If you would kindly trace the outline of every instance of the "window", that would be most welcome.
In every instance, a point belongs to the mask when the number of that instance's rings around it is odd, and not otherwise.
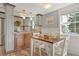
[[[60,18],[60,33],[63,34],[75,34],[73,33],[79,34],[79,13],[77,12],[78,13],[73,13],[65,15],[61,15]]]
[[[35,21],[33,19],[32,21],[32,29],[34,29],[35,25]]]

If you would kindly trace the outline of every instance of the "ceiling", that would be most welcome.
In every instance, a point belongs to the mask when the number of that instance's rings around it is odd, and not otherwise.
[[[15,9],[15,15],[20,15],[18,14],[24,10],[26,11],[27,16],[30,16],[30,12],[32,12],[32,15],[39,14],[37,13],[44,14],[45,14],[56,10],[69,5],[74,4],[72,3],[10,3],[16,6]],[[51,7],[47,9],[43,7],[46,5],[44,4],[50,4],[51,6]],[[0,6],[2,6],[1,3]]]

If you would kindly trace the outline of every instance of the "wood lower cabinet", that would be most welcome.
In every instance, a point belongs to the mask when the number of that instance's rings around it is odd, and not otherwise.
[[[31,34],[26,32],[22,32],[24,33],[15,33],[14,36],[14,49],[16,50],[23,49],[31,47],[30,46]]]
[[[24,44],[23,45],[23,41],[24,37],[23,39],[23,33],[15,33],[14,36],[14,46],[15,50],[17,50],[22,49]]]
[[[30,48],[31,36],[31,34],[29,33],[24,33],[24,48]]]

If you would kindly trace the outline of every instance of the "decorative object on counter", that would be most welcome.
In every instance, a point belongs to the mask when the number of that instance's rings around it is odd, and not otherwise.
[[[44,35],[44,39],[49,39],[49,36],[48,35]]]
[[[19,21],[15,21],[15,24],[17,31],[20,31],[21,22]]]
[[[21,24],[21,22],[20,21],[16,21],[15,24],[15,25],[19,27]]]
[[[49,36],[50,40],[51,39],[57,40],[60,39],[60,34],[58,33],[51,33]]]
[[[41,31],[40,27],[35,26],[37,27],[35,27],[35,32],[41,32]]]

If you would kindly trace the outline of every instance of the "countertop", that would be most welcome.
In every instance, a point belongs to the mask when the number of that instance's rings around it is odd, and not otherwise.
[[[43,39],[45,38],[41,36],[33,36],[32,38],[43,41],[47,42],[52,44],[62,40],[63,39],[58,38],[58,39],[51,38],[47,39]]]

